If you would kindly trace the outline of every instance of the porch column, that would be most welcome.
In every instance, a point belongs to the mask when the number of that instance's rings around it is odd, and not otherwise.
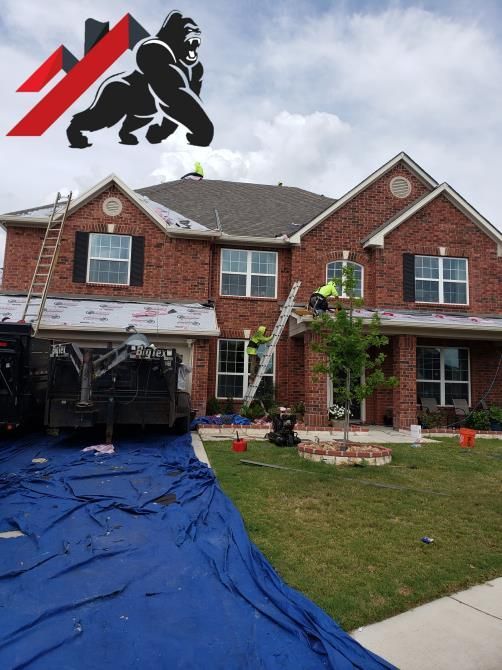
[[[399,381],[399,385],[393,390],[393,424],[395,429],[409,429],[410,425],[416,424],[417,420],[416,385],[416,336],[412,335],[397,335],[393,337],[393,375],[397,377]]]
[[[209,364],[209,341],[206,339],[197,339],[193,345],[191,398],[192,408],[197,411],[197,415],[202,416],[206,414]]]
[[[327,403],[327,380],[324,374],[318,375],[318,381],[314,380],[313,366],[322,361],[322,355],[313,351],[311,346],[312,342],[316,340],[318,336],[310,332],[306,332],[304,338],[304,391],[305,413],[305,424],[308,426],[328,426]]]

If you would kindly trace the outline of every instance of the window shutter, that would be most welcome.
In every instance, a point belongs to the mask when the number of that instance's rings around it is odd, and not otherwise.
[[[132,239],[131,260],[130,277],[130,286],[143,286],[144,261],[144,250],[145,238],[142,236],[133,236]]]
[[[403,300],[406,302],[415,302],[415,258],[413,254],[405,253],[403,256]]]
[[[76,232],[75,239],[74,259],[73,266],[73,283],[84,283],[86,282],[89,239],[89,233],[85,232]]]

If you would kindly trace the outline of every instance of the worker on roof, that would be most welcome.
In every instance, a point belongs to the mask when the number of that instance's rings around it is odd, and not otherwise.
[[[252,382],[257,374],[260,363],[260,358],[258,354],[258,349],[261,345],[269,342],[273,336],[266,336],[266,326],[260,325],[250,339],[247,346],[246,352],[248,356],[249,364],[249,373]]]
[[[333,299],[338,297],[338,292],[336,286],[335,279],[331,278],[326,284],[319,287],[313,292],[309,300],[309,308],[312,309],[314,316],[329,311],[328,299]]]

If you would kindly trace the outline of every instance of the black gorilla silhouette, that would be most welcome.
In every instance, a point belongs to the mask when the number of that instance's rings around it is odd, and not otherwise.
[[[121,143],[130,145],[139,143],[133,132],[151,123],[159,110],[163,116],[161,122],[151,124],[145,136],[150,143],[160,143],[175,131],[180,123],[188,129],[187,139],[190,144],[198,146],[208,146],[212,140],[214,131],[213,125],[203,108],[199,96],[202,83],[203,67],[199,61],[197,51],[200,44],[200,30],[193,20],[184,16],[176,9],[169,14],[157,35],[146,39],[139,45],[136,55],[137,68],[131,73],[124,76],[120,73],[111,77],[103,83],[90,107],[74,116],[67,130],[67,136],[72,148],[85,148],[92,145],[81,131],[94,131],[114,125],[123,119],[119,134]]]

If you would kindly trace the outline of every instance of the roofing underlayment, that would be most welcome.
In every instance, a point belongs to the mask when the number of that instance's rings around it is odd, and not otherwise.
[[[200,224],[168,207],[149,198],[145,195],[139,196],[145,205],[161,217],[168,227],[192,230],[210,230],[205,226]],[[19,216],[30,218],[49,218],[53,210],[53,204],[12,213]],[[61,207],[57,211],[58,214],[63,211]]]
[[[41,323],[41,329],[61,330],[76,329],[83,330],[124,331],[130,324],[145,333],[171,333],[215,335],[219,334],[215,309],[196,303],[146,303],[79,299],[47,298]],[[26,296],[0,295],[0,321],[15,322],[20,320],[26,300]]]
[[[380,317],[381,325],[410,326],[424,326],[464,330],[486,330],[502,333],[502,318],[474,316],[443,314],[444,313],[405,312],[382,309],[377,310],[361,309],[354,309],[354,316],[367,320],[371,319],[376,313]],[[312,314],[304,309],[299,309],[298,312],[293,311],[293,315],[298,323],[312,320]]]
[[[114,454],[82,453],[81,449],[90,445],[82,436],[53,438],[39,434],[0,444],[0,579],[3,587],[0,608],[0,667],[11,670],[98,669],[143,670],[205,668],[209,669],[270,670],[297,668],[304,670],[389,670],[395,667],[366,650],[311,601],[285,584],[248,536],[240,514],[220,488],[211,469],[194,457],[189,437],[144,436],[116,441]]]

